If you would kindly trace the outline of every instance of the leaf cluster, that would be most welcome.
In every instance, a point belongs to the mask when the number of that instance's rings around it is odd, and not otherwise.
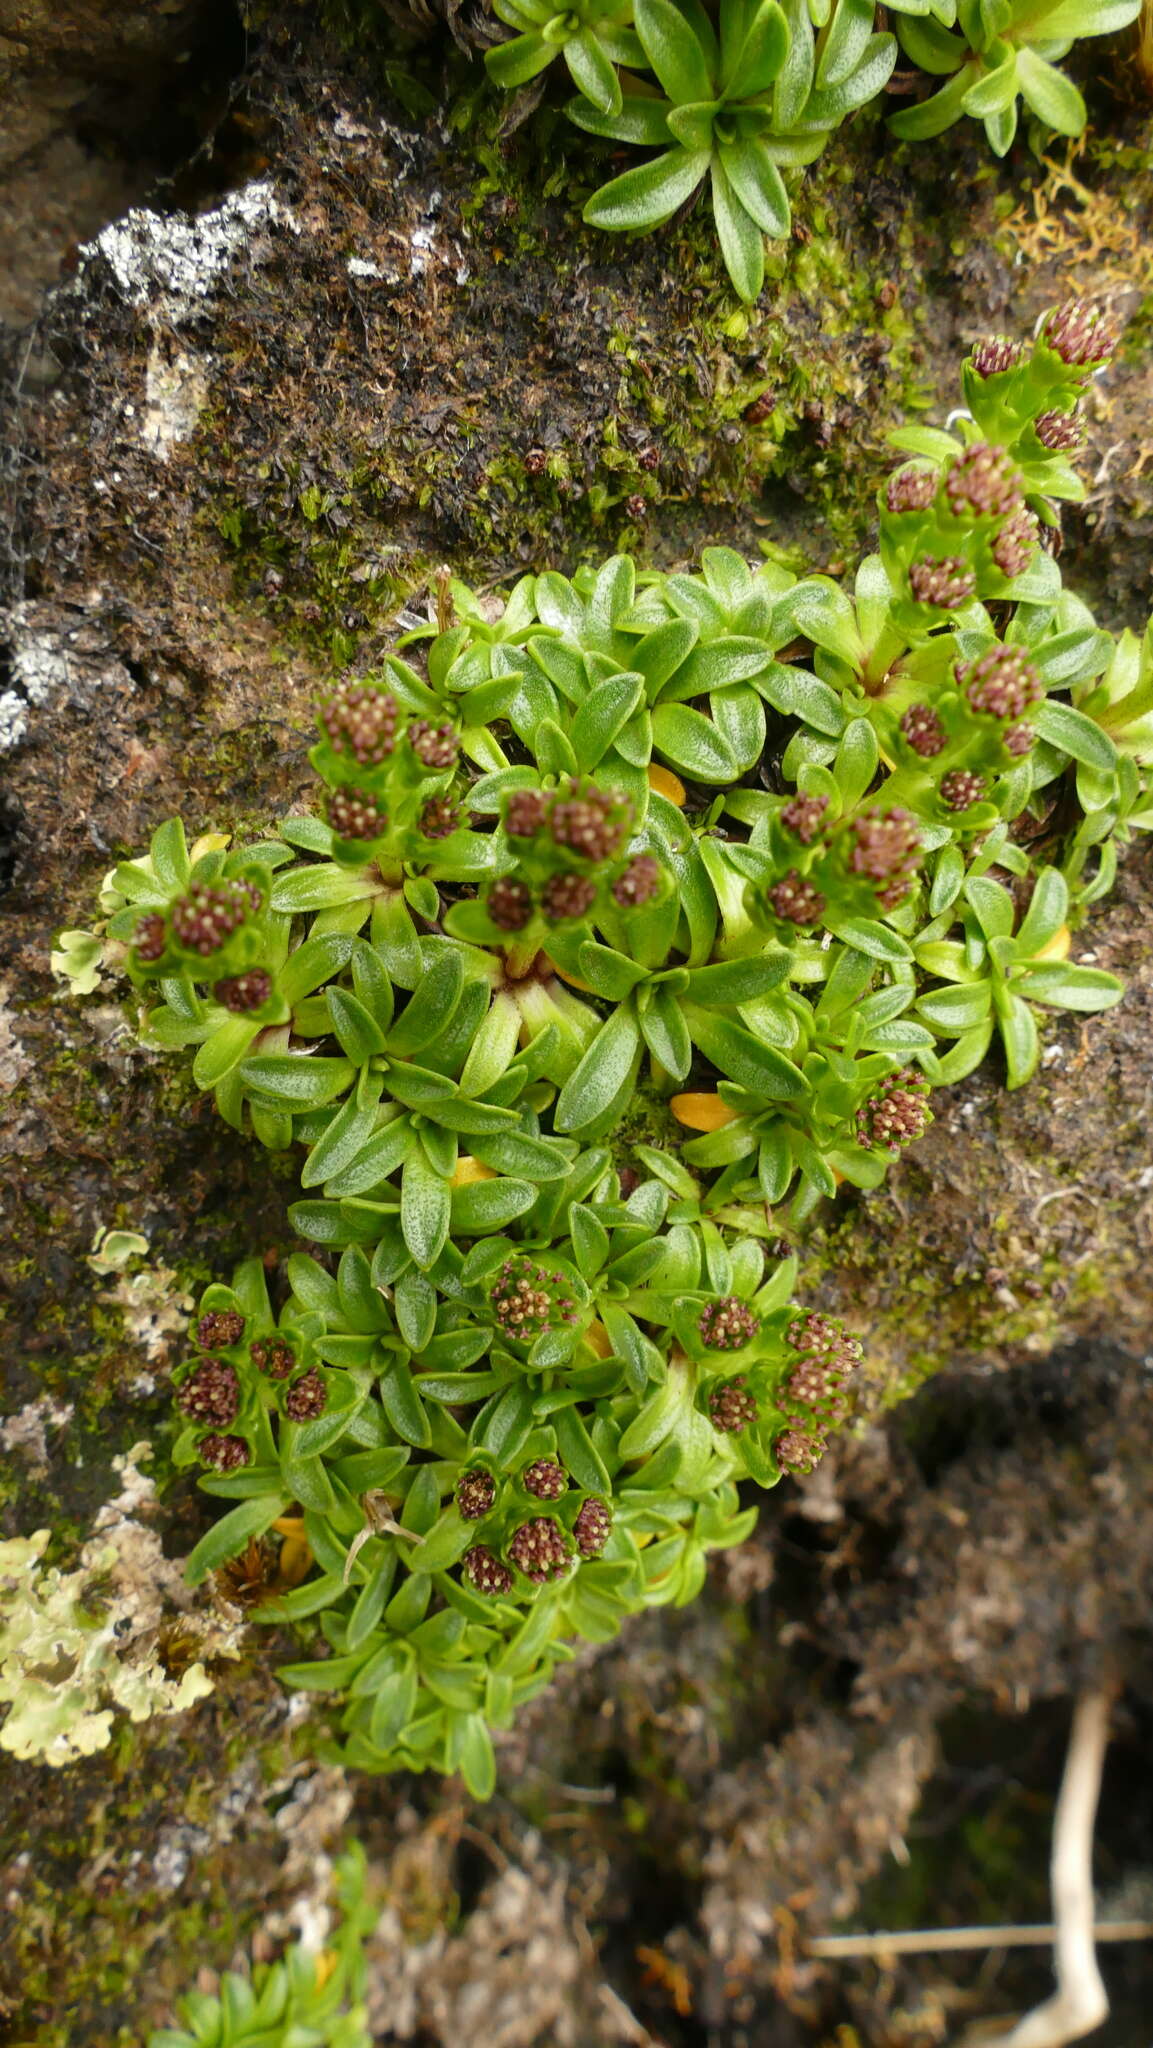
[[[1003,156],[1016,131],[1018,96],[1041,122],[1063,134],[1079,135],[1087,119],[1081,95],[1055,64],[1077,38],[1109,32],[1135,19],[1140,0],[900,0],[881,14],[873,0],[650,0],[584,0],[556,14],[546,0],[494,0],[494,13],[515,33],[485,56],[489,75],[504,88],[522,88],[562,56],[578,93],[566,111],[577,127],[609,142],[658,152],[603,184],[584,207],[585,220],[606,230],[642,232],[663,224],[707,187],[725,268],[740,299],[755,302],[764,282],[764,236],[787,237],[791,211],[781,169],[812,163],[839,124],[883,92],[901,52],[931,76],[947,75],[948,84],[889,122],[896,135],[913,140],[933,137],[965,114],[982,120],[992,148]]]
[[[199,1576],[278,1533],[305,1562],[260,1612],[321,1627],[322,1655],[285,1672],[289,1683],[339,1695],[347,1753],[361,1766],[460,1769],[479,1793],[493,1784],[492,1737],[581,1637],[602,1640],[641,1607],[694,1596],[710,1549],[741,1540],[751,1523],[735,1489],[809,1467],[846,1413],[852,1341],[789,1304],[795,1271],[766,1252],[844,1182],[870,1189],[931,1120],[930,1089],[968,1074],[999,1038],[1010,1088],[1034,1072],[1047,1011],[1099,1011],[1120,999],[1119,980],[1069,957],[1074,929],[1113,882],[1119,846],[1152,823],[1153,643],[1100,630],[1041,541],[1079,482],[1069,461],[1080,395],[1113,343],[1092,308],[1048,314],[1028,348],[991,336],[964,365],[969,411],[954,435],[919,427],[897,437],[907,461],[881,490],[879,548],[848,588],[711,548],[697,573],[640,572],[626,556],[567,579],[551,572],[520,580],[495,620],[458,584],[453,623],[409,633],[374,674],[338,685],[318,710],[319,810],[242,849],[168,825],[106,885],[110,942],[136,983],[144,1042],[187,1053],[226,1120],[301,1164],[288,1297],[275,1316],[259,1264],[204,1297],[198,1355],[180,1374],[178,1460],[205,1465],[208,1491],[234,1504],[194,1553]],[[689,1135],[664,1147],[622,1137],[639,1088]]]
[[[335,1880],[342,1920],[328,1948],[316,1954],[297,1942],[279,1962],[254,1966],[251,1977],[232,1970],[223,1975],[218,1993],[192,1990],[179,2002],[180,2027],[153,2030],[147,2048],[370,2048],[371,2039],[363,1997],[367,1974],[363,1943],[374,1917],[364,1898],[365,1857],[359,1844],[353,1844],[336,1863]]]

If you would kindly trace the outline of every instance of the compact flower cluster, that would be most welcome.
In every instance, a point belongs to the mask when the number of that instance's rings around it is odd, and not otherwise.
[[[1001,0],[995,8],[961,0],[893,0],[883,11],[868,0],[733,0],[718,8],[692,0],[584,0],[558,14],[548,0],[494,0],[494,13],[515,33],[485,56],[490,76],[505,89],[523,89],[562,57],[578,94],[566,109],[572,122],[597,138],[659,152],[609,180],[585,205],[585,220],[611,231],[646,230],[664,223],[707,182],[721,251],[732,283],[743,300],[756,300],[764,280],[764,236],[787,237],[791,210],[781,170],[814,162],[839,124],[883,93],[900,55],[944,86],[890,119],[894,133],[911,141],[933,137],[966,115],[982,121],[993,151],[1004,156],[1016,134],[1019,98],[1042,126],[1073,137],[1085,127],[1086,109],[1079,91],[1055,65],[1077,39],[1115,31],[1136,19],[1140,0]],[[1051,447],[1067,447],[1061,414],[1037,425]],[[949,557],[934,570],[933,588],[948,589]]]
[[[108,943],[139,991],[144,1042],[194,1052],[193,1074],[231,1124],[301,1162],[293,1226],[314,1251],[287,1260],[291,1296],[274,1317],[259,1265],[206,1295],[177,1391],[180,1460],[205,1466],[208,1490],[236,1503],[198,1547],[200,1574],[279,1534],[294,1556],[262,1614],[320,1619],[327,1654],[288,1677],[344,1696],[349,1755],[366,1767],[461,1768],[478,1791],[492,1783],[491,1725],[503,1725],[581,1635],[600,1641],[641,1606],[693,1597],[710,1551],[751,1527],[735,1488],[810,1470],[848,1412],[858,1347],[833,1323],[790,1306],[795,1267],[766,1264],[766,1249],[845,1183],[871,1189],[931,1122],[930,1089],[968,1075],[999,1038],[1011,1087],[1034,1072],[1046,1010],[1099,1011],[1121,997],[1116,978],[1068,959],[1071,931],[1112,883],[1119,845],[1153,823],[1153,641],[1100,631],[1039,540],[1080,487],[1051,421],[1075,419],[1086,379],[1106,363],[1114,338],[1095,311],[1076,304],[1048,316],[1029,347],[990,336],[968,358],[959,436],[919,427],[897,436],[906,464],[880,493],[880,552],[860,564],[853,590],[710,549],[698,574],[643,574],[621,556],[593,572],[523,578],[496,621],[454,584],[455,623],[409,634],[377,673],[339,683],[318,710],[320,805],[249,848],[210,835],[189,850],[176,820],[108,880]],[[946,602],[918,594],[914,570],[931,558],[969,593]]]

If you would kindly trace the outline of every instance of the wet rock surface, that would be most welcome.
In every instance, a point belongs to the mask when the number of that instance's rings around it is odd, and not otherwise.
[[[628,248],[580,230],[563,198],[539,199],[539,151],[404,113],[358,60],[290,14],[254,48],[247,89],[267,162],[196,215],[137,209],[91,240],[41,319],[17,407],[0,680],[0,1285],[4,1289],[2,1534],[50,1527],[70,1560],[118,1485],[112,1459],[151,1439],[162,1497],[148,1524],[179,1559],[207,1525],[212,1507],[164,1464],[188,1295],[240,1254],[283,1249],[293,1171],[228,1133],[179,1067],[136,1046],[110,983],[74,1002],[47,975],[53,933],[88,922],[101,875],[177,808],[198,828],[255,832],[303,794],[310,700],[334,671],[369,665],[444,562],[482,585],[626,544],[671,564],[718,540],[756,554],[763,539],[833,568],[864,541],[890,424],[952,403],[957,350],[981,330],[1016,330],[1069,290],[1100,291],[1135,322],[1128,354],[1092,396],[1089,506],[1068,519],[1066,574],[1115,623],[1142,624],[1148,601],[1147,171],[1095,158],[1080,170],[1088,205],[1023,156],[996,170],[956,131],[926,159],[851,137],[802,190],[799,237],[746,332],[736,333],[698,222]],[[1024,1958],[982,1994],[977,1965],[815,1965],[801,1941],[844,1916],[1044,1918],[1047,1833],[1072,1689],[1105,1668],[1120,1681],[1117,1770],[1139,1754],[1151,1705],[1148,1598],[1153,1172],[1149,1165],[1150,869],[1141,845],[1074,948],[1129,983],[1117,1011],[1049,1026],[1037,1082],[1010,1097],[992,1068],[942,1099],[931,1131],[877,1193],[826,1212],[805,1248],[808,1298],[849,1318],[870,1361],[859,1429],[811,1479],[768,1496],[758,1536],[719,1565],[695,1609],[645,1616],[616,1644],[582,1653],[503,1745],[498,1797],[476,1810],[453,1784],[349,1779],[317,1758],[321,1728],[272,1676],[292,1645],[253,1625],[194,1715],[119,1729],[110,1749],[63,1774],[5,1761],[0,1877],[15,1940],[0,1970],[0,2037],[52,2047],[137,2042],[201,1971],[276,1950],[322,1901],[342,1829],[364,1840],[380,1886],[373,2020],[381,2041],[612,2044],[787,2048],[834,2039],[936,2044],[963,2015],[1027,2004],[1047,1987],[1045,1958]],[[1147,1813],[1105,1786],[1101,1881],[1131,1884],[1149,1862]],[[1116,2048],[1149,1995],[1139,1956],[1111,1959]],[[25,10],[23,78],[63,74],[65,49]],[[90,1264],[100,1228],[141,1232],[147,1255],[118,1275]],[[157,21],[120,9],[123,50]],[[66,60],[95,78],[81,39]]]

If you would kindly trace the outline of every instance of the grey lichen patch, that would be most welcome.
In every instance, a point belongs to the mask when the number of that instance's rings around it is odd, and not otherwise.
[[[0,648],[6,653],[11,685],[0,694],[0,755],[24,741],[37,721],[46,722],[66,706],[88,715],[103,701],[106,705],[121,694],[130,694],[134,687],[128,671],[94,624],[58,607],[27,601],[0,613]]]
[[[32,1064],[17,1030],[17,1019],[8,1006],[9,982],[0,979],[0,1094],[10,1093],[31,1070]]]
[[[276,196],[272,181],[264,178],[228,195],[219,207],[196,216],[134,208],[80,249],[76,273],[67,290],[83,294],[104,278],[125,303],[176,324],[187,318],[216,286],[232,261],[242,254],[251,263],[269,251],[271,229],[281,225],[293,226],[291,213]]]
[[[75,1411],[72,1403],[59,1400],[49,1393],[25,1404],[21,1409],[0,1423],[0,1449],[23,1457],[35,1473],[47,1472],[49,1460],[48,1433],[63,1429],[71,1420]]]

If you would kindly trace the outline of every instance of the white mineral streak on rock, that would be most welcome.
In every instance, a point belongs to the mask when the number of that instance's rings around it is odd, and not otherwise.
[[[166,461],[174,447],[192,437],[209,394],[209,358],[181,351],[169,362],[158,343],[154,342],[149,354],[145,380],[145,407],[139,430],[141,443],[162,461]]]

